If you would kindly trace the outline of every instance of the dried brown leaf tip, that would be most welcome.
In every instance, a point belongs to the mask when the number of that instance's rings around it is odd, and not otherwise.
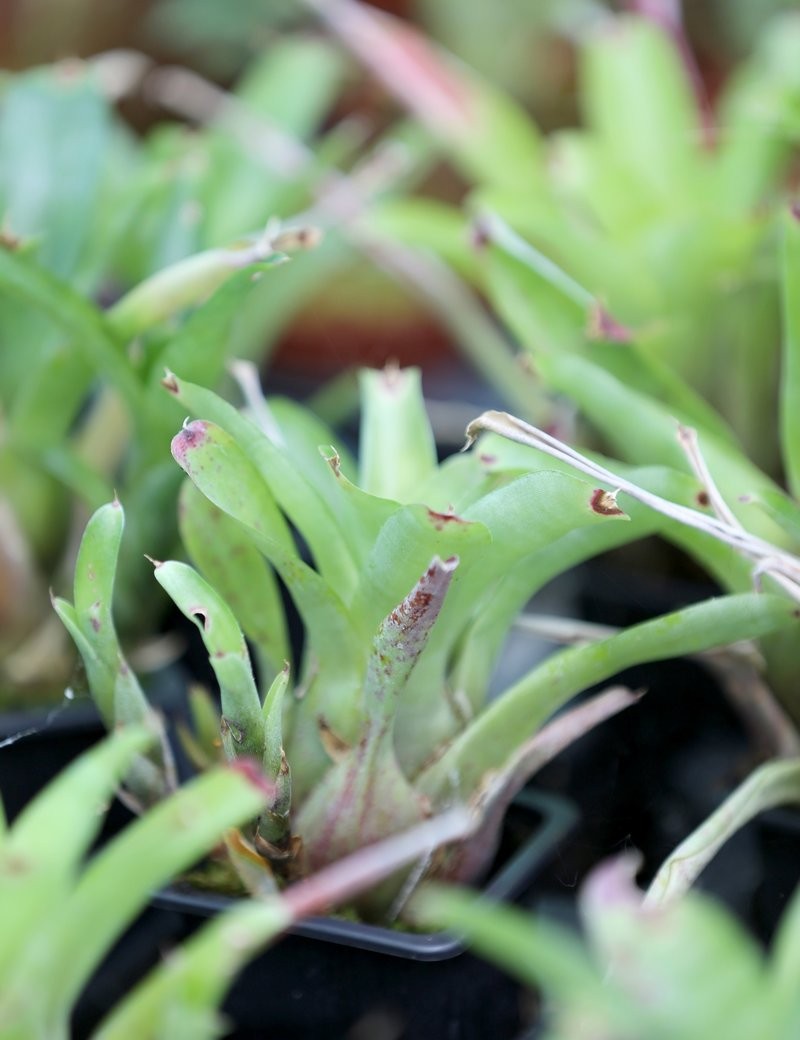
[[[596,302],[591,308],[588,316],[587,335],[588,339],[616,343],[628,343],[632,341],[633,337],[631,330],[616,320],[600,303]]]
[[[313,226],[304,226],[293,228],[285,228],[272,240],[273,250],[289,252],[314,249],[321,244],[324,235],[320,228]]]
[[[398,392],[404,385],[407,377],[401,369],[397,360],[391,357],[387,361],[381,373],[384,388],[389,391]]]
[[[5,227],[0,230],[0,247],[10,252],[19,250],[22,244],[22,239]]]
[[[179,387],[177,379],[174,373],[167,369],[165,369],[165,375],[160,384],[169,392],[177,395],[179,391]]]
[[[469,522],[456,515],[450,507],[447,512],[438,512],[428,508],[428,516],[436,530],[441,531],[451,524],[465,524]]]
[[[318,721],[319,734],[322,745],[329,757],[334,763],[342,760],[347,756],[351,749],[350,745],[333,731],[327,721],[323,716],[319,716]]]
[[[598,488],[593,491],[590,501],[590,505],[592,510],[600,515],[624,517],[627,516],[617,503],[617,492],[609,492],[601,488]]]
[[[328,446],[320,449],[322,455],[324,459],[328,464],[336,477],[341,476],[341,462],[340,455],[333,446]]]

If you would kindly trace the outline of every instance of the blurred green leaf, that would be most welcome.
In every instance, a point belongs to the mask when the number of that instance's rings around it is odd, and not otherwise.
[[[38,259],[48,269],[62,278],[73,278],[84,254],[96,210],[96,203],[110,141],[109,130],[110,116],[108,104],[87,67],[76,61],[16,76],[5,91],[0,116],[0,210],[4,211],[5,228],[20,237],[41,237]]]

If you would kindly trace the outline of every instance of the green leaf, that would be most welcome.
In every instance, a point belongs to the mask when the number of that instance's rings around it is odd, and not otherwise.
[[[324,713],[328,723],[343,740],[353,739],[359,723],[358,696],[367,650],[336,590],[315,570],[302,561],[289,538],[288,532],[260,475],[238,443],[225,430],[209,422],[197,421],[189,424],[173,442],[173,453],[200,489],[221,509],[243,525],[252,541],[277,570],[296,603],[307,632],[306,657],[307,674],[300,678],[310,684],[296,706],[295,724],[290,740],[290,760],[298,765],[295,775],[295,791],[303,791],[329,762],[319,739],[319,715]],[[244,443],[270,472],[289,472],[302,501],[314,494],[308,486],[296,480],[292,467],[254,426],[218,401],[215,409],[238,434],[240,417],[249,440]],[[319,508],[315,517],[302,516],[305,523],[314,522],[317,539],[326,533]],[[291,488],[281,488],[284,499],[293,492]],[[276,531],[271,526],[274,517],[279,524]]]
[[[286,455],[281,444],[274,444],[253,422],[215,394],[169,373],[164,384],[169,392],[195,415],[211,421],[236,440],[238,451],[245,455],[271,493],[280,509],[293,520],[310,549],[319,573],[336,589],[349,589],[353,579],[353,566],[345,541],[318,488],[324,482],[310,480]],[[320,472],[324,472],[324,463],[319,460]]]
[[[782,454],[789,488],[795,498],[800,497],[800,209],[796,208],[784,218],[782,289],[783,319],[783,358],[781,384],[780,415]]]
[[[475,949],[532,988],[545,987],[548,995],[564,1000],[575,998],[581,1002],[583,991],[602,1004],[610,1003],[586,950],[572,933],[545,920],[537,920],[515,908],[495,905],[476,899],[473,894],[454,887],[427,885],[414,896],[409,909],[414,922],[431,926],[449,928],[464,936]]]
[[[282,264],[288,259],[284,254],[262,250],[258,245],[244,243],[228,248],[213,248],[186,257],[158,271],[132,289],[107,311],[107,321],[117,337],[124,342],[131,340],[176,314],[200,302],[217,290],[241,269],[246,267],[254,274]]]
[[[583,52],[581,96],[590,128],[617,162],[635,171],[637,184],[657,198],[677,202],[690,197],[697,184],[702,131],[692,90],[677,48],[665,31],[647,19],[617,17],[608,29],[595,34]]]
[[[215,119],[210,137],[211,165],[205,197],[204,233],[209,244],[218,244],[264,224],[271,215],[295,212],[303,208],[306,197],[303,173],[314,170],[314,156],[309,156],[308,171],[295,170],[295,177],[289,177],[263,154],[256,133],[262,119],[268,128],[278,128],[295,140],[304,140],[314,132],[331,108],[343,83],[347,68],[342,54],[324,39],[300,36],[284,36],[276,39],[249,67],[233,94],[241,105],[240,118],[226,119],[224,112]],[[242,118],[254,120],[243,129]]]
[[[141,437],[146,438],[147,450],[143,461],[145,465],[163,454],[164,447],[185,415],[178,402],[165,395],[162,383],[164,369],[180,372],[186,378],[209,388],[218,387],[223,376],[242,310],[266,272],[248,268],[235,273],[191,313],[188,318],[167,340],[164,348],[152,363],[148,391],[149,418],[141,432]]]
[[[239,771],[227,769],[211,772],[186,785],[103,848],[89,863],[72,891],[32,936],[7,977],[8,989],[22,995],[22,1006],[30,1008],[46,1029],[63,1020],[103,954],[134,917],[151,893],[181,870],[193,864],[219,838],[225,829],[243,824],[262,810],[265,792]],[[47,990],[42,992],[40,978],[48,978]]]
[[[387,89],[418,118],[449,151],[451,156],[469,176],[503,184],[524,184],[532,191],[542,174],[542,148],[538,131],[521,107],[510,97],[472,71],[459,64],[408,24],[371,9],[350,4],[325,5],[315,2],[316,11],[341,40]]]
[[[155,577],[187,618],[197,624],[220,688],[222,704],[222,739],[228,758],[250,756],[260,762],[264,759],[265,746],[260,702],[245,641],[235,616],[219,594],[192,567],[177,561],[155,562]]]
[[[540,253],[503,222],[491,215],[482,217],[497,243],[485,262],[487,285],[495,306],[549,385],[570,396],[580,389],[563,370],[576,357],[628,385],[631,391],[653,396],[660,400],[675,418],[707,430],[722,440],[733,442],[731,431],[710,405],[674,373],[674,359],[670,365],[659,360],[645,342],[637,344],[635,331],[621,328],[622,342],[603,343],[601,333],[608,316],[597,301],[546,256]],[[599,326],[589,342],[592,323]],[[584,388],[584,397],[592,391],[590,382]]]
[[[37,258],[45,268],[64,278],[73,277],[87,247],[109,143],[110,108],[88,68],[76,62],[73,66],[30,71],[13,78],[4,93],[0,121],[0,206],[8,229],[19,237],[42,236]]]
[[[658,907],[675,899],[685,892],[726,841],[756,815],[773,807],[787,802],[800,803],[800,760],[771,761],[757,769],[690,835],[667,857],[656,874],[648,890],[645,905]]]
[[[360,377],[362,412],[360,435],[360,461],[359,484],[364,491],[381,497],[406,501],[436,467],[436,454],[434,441],[421,392],[421,375],[419,369],[388,368],[382,371],[362,370]]]
[[[373,642],[364,683],[364,727],[357,743],[341,756],[303,806],[297,820],[298,832],[304,835],[304,851],[313,870],[425,818],[425,806],[399,768],[393,746],[393,723],[406,683],[417,662],[440,611],[458,563],[456,556],[444,562],[436,556],[408,594],[384,619]]]
[[[688,464],[678,441],[676,418],[682,420],[684,416],[675,413],[583,358],[563,357],[547,359],[548,374],[554,384],[568,390],[587,417],[603,434],[614,450],[625,460],[640,465],[660,464],[687,472]],[[739,448],[716,436],[713,431],[703,428],[699,431],[701,451],[719,489],[733,511],[752,532],[780,546],[787,542],[784,532],[767,518],[756,516],[741,500],[741,496],[775,489],[775,484],[750,462]]]
[[[119,502],[115,501],[98,509],[89,520],[79,548],[75,565],[74,606],[56,597],[53,602],[54,608],[74,640],[84,662],[92,695],[107,729],[142,723],[161,735],[161,745],[151,758],[138,758],[127,778],[127,785],[144,806],[160,798],[173,783],[171,760],[163,732],[163,723],[150,706],[136,678],[121,651],[113,622],[112,601],[117,561],[124,523],[124,513]]]
[[[29,366],[25,376],[13,395],[9,419],[10,434],[15,444],[22,445],[29,450],[45,450],[65,439],[83,403],[92,380],[92,370],[87,358],[70,343],[47,345]]]
[[[79,758],[26,806],[0,845],[0,904],[7,940],[0,947],[0,971],[7,983],[21,952],[20,942],[44,929],[68,893],[76,871],[103,822],[102,812],[136,756],[152,744],[154,736],[143,729],[131,728],[116,734]]]
[[[157,1040],[213,1040],[221,1034],[221,1023],[215,1010],[244,964],[270,940],[277,937],[291,922],[291,913],[279,900],[262,903],[249,902],[218,917],[164,961],[159,970],[152,973],[119,1003],[92,1035],[92,1040],[129,1040],[133,1036]]]
[[[273,572],[247,532],[234,520],[211,503],[189,480],[181,488],[179,507],[181,537],[194,563],[230,607],[248,640],[254,645],[262,671],[262,680],[268,680],[280,671],[290,654],[284,608]]]
[[[459,791],[471,791],[488,771],[499,767],[520,743],[573,695],[635,664],[693,653],[745,639],[756,638],[796,622],[794,605],[781,597],[753,593],[712,599],[629,628],[605,640],[556,653],[521,679],[484,710],[444,753],[417,778],[418,786],[437,802],[452,797],[453,778],[457,776]]]
[[[60,281],[20,253],[0,247],[0,292],[43,312],[74,340],[74,348],[85,361],[84,376],[89,372],[102,373],[123,396],[135,415],[142,404],[142,387],[124,356],[120,346],[102,315],[65,282]]]
[[[595,957],[616,992],[613,1003],[616,1016],[631,1025],[630,1037],[659,1035],[697,1040],[721,1033],[745,1040],[765,1026],[768,1035],[780,1036],[782,1031],[771,1026],[772,1010],[766,1002],[764,963],[759,946],[731,914],[713,901],[690,894],[659,910],[642,906],[641,893],[632,880],[639,865],[638,855],[627,855],[602,864],[589,876],[580,896],[580,910]],[[711,979],[705,976],[705,967],[711,962],[719,967]]]

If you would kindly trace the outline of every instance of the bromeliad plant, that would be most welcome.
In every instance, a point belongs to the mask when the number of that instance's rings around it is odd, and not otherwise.
[[[510,465],[487,453],[454,456],[438,466],[416,371],[364,372],[360,463],[329,446],[333,435],[301,407],[279,399],[267,403],[252,386],[246,415],[208,391],[169,372],[163,385],[191,416],[171,443],[174,457],[188,476],[180,500],[180,531],[197,569],[179,561],[154,562],[156,579],[200,630],[221,692],[221,721],[217,729],[200,708],[196,751],[257,758],[276,790],[273,802],[254,824],[249,836],[264,868],[280,880],[313,870],[452,804],[469,803],[481,823],[474,837],[416,872],[451,877],[473,877],[489,860],[508,799],[542,763],[586,728],[636,699],[626,691],[612,690],[545,724],[575,694],[634,663],[728,643],[791,625],[795,605],[778,596],[751,593],[713,600],[635,627],[594,645],[573,648],[546,659],[489,702],[489,682],[509,629],[521,608],[548,581],[584,558],[650,531],[658,515],[634,505],[627,517],[603,488],[570,474]],[[54,602],[85,660],[91,691],[110,725],[142,710],[143,696],[117,645],[112,618],[112,584],[123,525],[123,508],[116,502],[97,511],[84,534],[76,570],[74,603]],[[290,671],[291,652],[280,584],[287,589],[303,622],[303,649]],[[369,915],[396,912],[407,892],[394,884],[360,905]],[[245,640],[254,648],[257,682]],[[133,791],[147,804],[153,790]]]
[[[545,135],[516,103],[403,23],[354,0],[305,0],[326,26],[427,128],[455,167],[474,187],[466,215],[430,198],[392,198],[366,216],[370,228],[441,257],[490,296],[499,314],[532,352],[535,372],[555,354],[594,358],[633,388],[658,393],[669,404],[707,414],[712,403],[759,466],[774,477],[780,466],[774,430],[762,420],[774,405],[780,334],[779,275],[780,207],[790,194],[792,149],[797,143],[800,84],[795,57],[800,26],[795,14],[765,22],[749,56],[740,62],[711,103],[704,94],[681,23],[680,5],[659,5],[654,16],[612,14],[596,5],[589,25],[583,10],[574,16],[582,125]],[[555,379],[542,375],[560,391],[579,378],[575,373]],[[536,269],[536,278],[520,273],[520,266]],[[494,251],[473,248],[493,242]]]

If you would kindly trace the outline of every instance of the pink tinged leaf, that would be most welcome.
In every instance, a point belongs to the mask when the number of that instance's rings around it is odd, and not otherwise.
[[[276,792],[276,785],[264,775],[262,768],[256,759],[244,756],[229,762],[229,768],[243,776],[252,786],[262,793],[266,805],[268,805],[274,797]]]
[[[455,555],[443,561],[438,556],[433,558],[429,566],[411,591],[403,600],[382,622],[375,639],[365,681],[365,705],[368,712],[386,717],[394,713],[394,706],[387,695],[400,693],[423,649],[432,628],[441,610],[459,559]]]
[[[472,830],[475,821],[465,808],[455,808],[401,833],[362,848],[286,890],[282,896],[294,919],[345,903],[361,892],[370,888],[403,867],[426,856],[439,847],[464,839]]]
[[[364,691],[367,724],[359,742],[341,754],[321,784],[300,808],[296,819],[297,831],[303,839],[308,866],[317,869],[366,844],[392,834],[430,815],[428,804],[411,786],[397,763],[393,746],[392,725],[399,698],[438,616],[458,562],[457,556],[443,561],[435,556],[427,569],[404,599],[382,622],[376,635],[366,673]]]
[[[322,17],[343,42],[386,88],[399,99],[433,130],[439,134],[464,136],[473,128],[472,95],[467,83],[451,69],[420,33],[396,19],[351,0],[322,1],[316,0],[313,5]]]
[[[481,876],[492,862],[499,842],[503,819],[513,798],[532,777],[559,753],[597,725],[637,702],[642,695],[623,687],[612,687],[555,718],[518,749],[500,773],[491,774],[473,801],[481,824],[471,840],[451,853],[444,862],[439,875],[453,881],[470,882]]]
[[[636,884],[635,879],[642,863],[642,855],[634,850],[601,862],[588,876],[579,894],[579,905],[582,918],[589,924],[602,918],[608,911],[620,909],[641,913],[643,894]]]
[[[200,446],[207,440],[209,423],[202,420],[196,420],[184,424],[183,428],[173,439],[171,443],[171,451],[174,458],[181,468],[188,472],[188,467],[190,452]]]

